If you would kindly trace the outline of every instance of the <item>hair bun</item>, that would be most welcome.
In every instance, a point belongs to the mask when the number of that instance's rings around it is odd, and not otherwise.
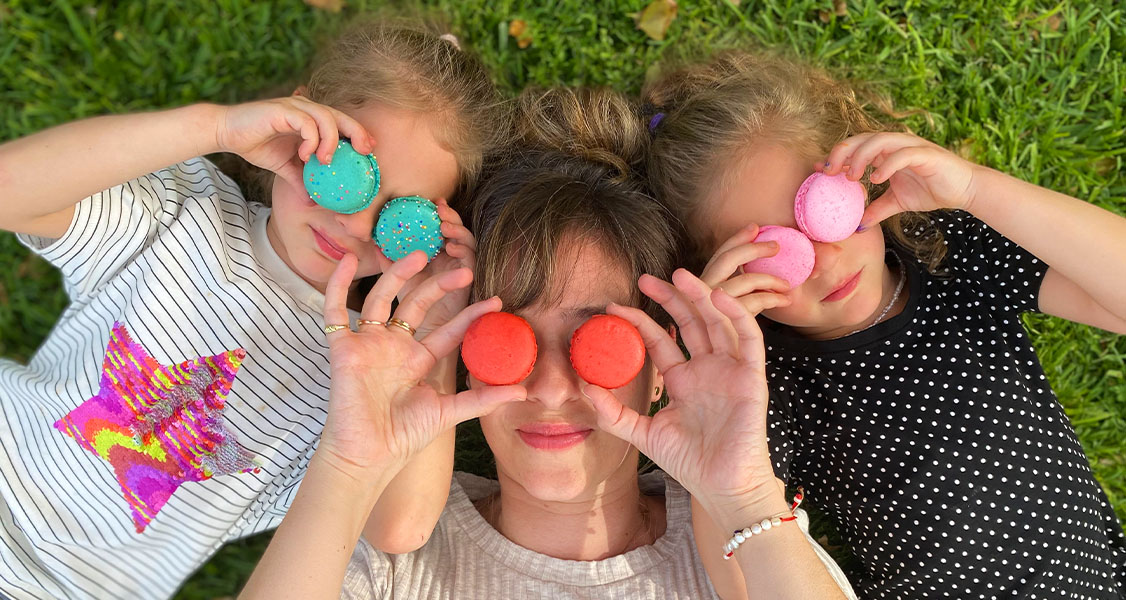
[[[557,151],[612,168],[622,177],[628,176],[639,167],[644,159],[649,136],[638,116],[636,104],[620,93],[604,88],[552,88],[545,90],[526,90],[517,99],[516,137],[518,147]]]

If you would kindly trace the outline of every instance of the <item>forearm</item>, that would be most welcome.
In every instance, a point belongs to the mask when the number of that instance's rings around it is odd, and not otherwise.
[[[340,597],[341,587],[348,563],[367,517],[375,503],[398,470],[398,465],[390,463],[376,481],[358,481],[314,456],[290,509],[242,592],[240,598],[274,598],[335,599]]]
[[[969,206],[970,212],[996,230],[1027,250],[1080,287],[1098,304],[1120,318],[1126,318],[1126,278],[1114,275],[1126,273],[1126,219],[1084,201],[1028,183],[991,169],[979,167],[974,177],[976,192]]]
[[[785,600],[811,599],[843,599],[845,596],[812,548],[796,522],[790,521],[759,535],[754,535],[735,550],[732,559],[738,562],[749,598],[765,598]],[[723,532],[728,533],[759,523],[765,518],[789,512],[789,507],[780,494],[769,499],[749,501],[745,503],[719,505],[704,502],[700,503]],[[722,554],[722,542],[717,548],[700,550]]]
[[[414,457],[391,481],[371,512],[362,534],[372,546],[386,553],[399,554],[416,550],[428,540],[447,501],[452,474],[455,431],[451,429],[442,434]]]
[[[220,106],[198,104],[164,111],[92,118],[62,125],[0,145],[0,190],[5,198],[0,203],[0,229],[39,235],[43,219],[70,208],[82,199],[99,191],[192,157],[218,151],[215,133]]]
[[[389,484],[372,511],[362,534],[376,548],[386,553],[400,554],[416,550],[428,540],[447,501],[453,468],[453,456],[456,430],[450,429],[440,435],[424,449],[413,457]],[[455,393],[456,355],[452,354],[437,363],[426,380],[440,393]]]

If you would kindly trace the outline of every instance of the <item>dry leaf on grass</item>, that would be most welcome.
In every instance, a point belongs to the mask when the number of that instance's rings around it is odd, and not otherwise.
[[[531,34],[528,30],[526,22],[519,19],[515,19],[510,22],[508,32],[511,37],[515,38],[519,48],[526,48],[532,43],[533,39]]]
[[[311,7],[335,13],[341,12],[345,4],[345,0],[304,0],[305,3]]]
[[[659,41],[663,41],[672,22],[676,17],[678,7],[675,0],[654,0],[639,14],[636,26],[652,39]]]
[[[847,4],[845,0],[834,0],[834,11],[837,16],[846,16],[848,13]]]

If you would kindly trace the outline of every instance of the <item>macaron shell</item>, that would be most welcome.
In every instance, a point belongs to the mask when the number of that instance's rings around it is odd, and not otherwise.
[[[777,241],[780,249],[776,255],[757,259],[744,264],[744,272],[764,273],[776,276],[787,281],[792,290],[802,284],[812,272],[815,260],[815,254],[812,242],[801,232],[792,228],[777,226],[767,226],[760,228],[754,242]]]
[[[572,336],[570,346],[570,360],[574,369],[585,381],[609,389],[621,387],[633,380],[640,371],[645,362],[645,347],[640,334],[630,322],[613,315],[596,315],[579,327]]]
[[[445,244],[440,230],[441,220],[438,216],[436,206],[429,200],[416,196],[394,198],[386,204],[381,211],[374,232],[375,241],[385,256],[393,261],[399,260],[416,250],[423,250],[430,261],[437,255]]]
[[[303,179],[307,193],[318,204],[335,212],[346,214],[352,214],[369,207],[378,192],[380,183],[380,172],[374,155],[363,155],[354,150],[349,142],[343,139],[338,141],[337,148],[330,163],[326,165],[321,163],[315,154],[311,155],[303,170]]]
[[[812,239],[823,242],[834,242],[844,240],[854,233],[860,224],[865,209],[866,191],[860,183],[850,180],[843,174],[829,176],[817,171],[806,179],[800,187],[795,198],[795,218],[800,230]]]
[[[478,380],[489,385],[509,385],[519,383],[531,373],[537,356],[537,345],[533,329],[524,319],[510,313],[496,312],[483,315],[470,325],[462,342],[461,357],[469,373]]]

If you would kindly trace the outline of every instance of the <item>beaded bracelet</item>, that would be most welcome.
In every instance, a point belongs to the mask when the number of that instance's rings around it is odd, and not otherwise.
[[[728,560],[733,557],[735,550],[743,543],[752,537],[779,526],[785,522],[796,520],[795,511],[804,498],[804,489],[799,487],[788,513],[784,513],[766,518],[761,521],[741,530],[735,530],[732,537],[724,546],[724,559]]]

